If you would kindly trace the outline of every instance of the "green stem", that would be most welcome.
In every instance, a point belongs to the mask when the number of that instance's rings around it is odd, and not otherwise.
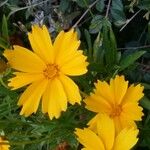
[[[0,84],[6,88],[8,89],[9,88],[4,82],[2,77],[0,77]]]

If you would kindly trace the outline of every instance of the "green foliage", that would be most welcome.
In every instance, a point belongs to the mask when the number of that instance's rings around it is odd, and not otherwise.
[[[114,21],[114,24],[117,26],[121,26],[126,23],[126,17],[124,12],[124,8],[121,0],[114,0],[112,1],[111,14]]]
[[[138,52],[134,52],[133,54],[125,56],[125,57],[121,59],[120,64],[120,71],[124,70],[125,69],[131,65],[144,54],[145,54],[145,51],[136,51]]]
[[[52,36],[53,40],[60,30],[68,30],[72,27],[76,27],[81,39],[81,48],[88,57],[89,67],[88,65],[88,74],[78,77],[71,77],[79,86],[83,98],[89,94],[93,89],[94,83],[97,79],[106,81],[118,74],[124,74],[130,83],[142,83],[146,89],[144,91],[145,95],[140,104],[143,108],[144,116],[142,122],[137,124],[140,130],[139,141],[135,149],[150,149],[150,24],[149,20],[150,0],[130,0],[130,2],[126,0],[112,0],[108,8],[108,1],[102,0],[62,0],[58,1],[44,0],[43,1],[37,0],[22,1],[16,0],[4,0],[0,2],[0,13],[1,19],[0,28],[0,58],[2,61],[6,61],[2,54],[4,49],[8,48],[14,44],[26,45],[30,47],[27,41],[27,33],[25,32],[31,30],[31,24],[46,24]],[[6,65],[4,72],[1,76],[0,81],[0,135],[4,135],[10,142],[12,150],[56,150],[60,144],[67,143],[68,150],[77,150],[81,149],[79,144],[76,139],[74,132],[75,128],[79,127],[81,128],[86,127],[87,123],[94,114],[84,109],[84,103],[81,105],[69,106],[68,110],[62,113],[61,117],[58,119],[49,120],[48,116],[42,114],[40,108],[38,113],[26,118],[19,115],[20,109],[17,105],[18,98],[23,91],[23,89],[12,91],[7,86],[8,80],[12,74],[12,70]],[[0,61],[0,69],[3,68]],[[18,37],[21,42],[17,42]],[[12,36],[15,40],[11,40]],[[122,31],[119,30],[123,27]]]

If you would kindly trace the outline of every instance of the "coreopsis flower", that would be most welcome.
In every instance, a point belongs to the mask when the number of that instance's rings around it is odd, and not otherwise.
[[[136,127],[135,121],[140,121],[143,115],[142,111],[142,107],[139,106],[139,100],[144,96],[143,91],[144,87],[139,84],[135,86],[133,84],[128,87],[128,81],[125,81],[124,76],[118,76],[118,74],[115,78],[110,80],[110,84],[104,81],[98,81],[95,85],[96,88],[93,93],[85,99],[86,107],[89,110],[97,113],[97,115],[87,124],[89,125],[91,129],[96,130],[96,124],[98,119],[99,121],[99,115],[100,113],[104,113],[108,115],[113,119],[115,123],[116,131],[118,132],[123,128],[129,126],[134,126]]]
[[[138,129],[132,128],[125,128],[121,130],[118,134],[115,134],[115,125],[112,119],[107,115],[101,114],[97,124],[97,133],[96,133],[88,128],[80,129],[76,129],[75,134],[79,137],[76,139],[85,147],[81,149],[84,150],[129,150],[137,143],[138,139],[137,137],[138,133]]]
[[[3,139],[4,138],[0,137],[0,150],[9,150],[10,146],[8,141]]]
[[[29,85],[20,98],[18,104],[20,106],[22,106],[21,115],[28,116],[37,111],[41,98],[42,100],[42,113],[48,113],[51,120],[54,117],[58,118],[62,111],[66,111],[67,107],[67,101],[71,104],[80,103],[81,99],[78,86],[74,83],[72,79],[67,76],[76,76],[84,74],[87,72],[87,67],[88,63],[86,61],[87,57],[83,55],[83,51],[78,49],[80,42],[77,37],[77,33],[72,29],[67,32],[61,31],[55,40],[53,44],[52,43],[51,38],[47,29],[46,26],[39,27],[37,24],[32,27],[32,32],[28,33],[28,37],[33,51],[31,51],[23,47],[19,46],[13,46],[13,50],[5,50],[4,55],[7,59],[11,67],[17,71],[14,73],[15,77],[11,78],[8,85],[13,89],[17,89],[24,86]]]

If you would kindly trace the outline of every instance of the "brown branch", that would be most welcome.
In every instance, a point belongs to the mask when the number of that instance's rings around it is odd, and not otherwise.
[[[83,14],[72,27],[73,28],[75,28],[84,17],[90,10],[99,0],[97,0],[90,5],[89,6],[88,8]]]
[[[108,18],[109,10],[110,10],[111,0],[109,0],[108,3],[108,4],[106,12],[105,18]]]
[[[118,48],[118,50],[122,50],[131,49],[137,50],[135,49],[141,49],[150,48],[150,45],[144,45],[146,46],[133,47],[122,48]]]
[[[120,29],[120,33],[133,19],[142,11],[140,10],[136,12],[131,18],[127,19],[125,25]]]

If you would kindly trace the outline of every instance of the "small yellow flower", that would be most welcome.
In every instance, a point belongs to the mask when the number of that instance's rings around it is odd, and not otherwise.
[[[99,81],[95,84],[96,90],[95,88],[94,93],[91,93],[91,95],[85,99],[86,107],[88,109],[92,111],[97,113],[97,114],[89,123],[91,129],[95,130],[97,120],[99,119],[99,114],[101,113],[105,113],[114,119],[116,130],[118,132],[123,128],[129,126],[133,126],[137,127],[134,121],[140,121],[142,116],[143,116],[142,109],[143,108],[139,106],[139,100],[144,96],[143,91],[144,87],[139,84],[135,86],[133,85],[132,84],[129,88],[128,85],[128,81],[125,81],[124,76],[118,76],[118,74],[115,78],[110,80],[110,84],[104,81]]]
[[[85,147],[81,149],[84,150],[129,150],[137,143],[138,139],[137,137],[138,133],[138,129],[132,128],[125,128],[121,130],[118,134],[115,134],[115,126],[113,121],[110,117],[105,114],[101,114],[97,124],[97,134],[88,128],[80,129],[76,129],[75,133],[78,137],[78,141]]]
[[[16,89],[24,86],[29,85],[20,98],[18,104],[19,106],[23,106],[20,114],[23,115],[28,116],[37,111],[41,97],[42,99],[42,113],[48,113],[51,120],[54,117],[59,118],[61,111],[66,111],[67,107],[67,101],[72,104],[80,103],[81,99],[78,87],[68,76],[76,76],[84,74],[87,72],[87,67],[88,63],[86,61],[87,57],[83,55],[81,50],[77,50],[81,42],[77,38],[77,33],[72,29],[68,32],[61,31],[55,40],[53,45],[48,31],[45,26],[40,27],[37,25],[32,26],[32,32],[27,34],[33,51],[33,52],[27,49],[20,46],[13,46],[14,50],[5,50],[4,55],[7,59],[10,66],[16,70],[15,77],[10,79],[9,87],[10,86],[14,88],[12,89]]]
[[[9,150],[10,144],[9,146],[9,142],[7,140],[3,140],[2,136],[1,138],[0,136],[0,150]]]

